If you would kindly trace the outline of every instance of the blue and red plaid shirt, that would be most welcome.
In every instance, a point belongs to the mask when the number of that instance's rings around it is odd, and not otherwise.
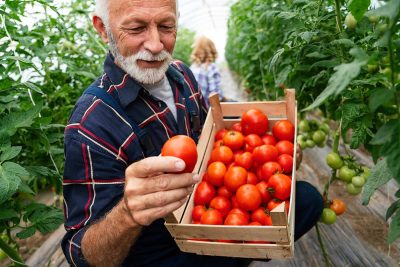
[[[63,252],[71,266],[87,266],[80,247],[82,237],[90,224],[100,219],[118,203],[123,196],[125,177],[125,169],[132,163],[143,158],[143,154],[136,135],[129,123],[111,107],[101,100],[91,95],[84,94],[77,102],[65,130],[65,168],[63,184],[66,234],[62,243]],[[116,65],[112,56],[108,54],[104,64],[104,74],[93,84],[108,92],[119,103],[129,117],[138,124],[141,129],[147,129],[154,146],[159,153],[165,141],[174,135],[181,134],[194,136],[190,123],[190,116],[184,96],[184,91],[188,92],[191,104],[199,115],[201,127],[205,119],[207,110],[202,96],[198,89],[197,82],[187,66],[175,63],[170,65],[166,74],[174,94],[177,111],[177,121],[164,102],[152,96],[137,82]],[[164,225],[164,220],[157,220],[149,226],[144,228],[123,265],[128,266],[146,266],[163,265],[164,259],[180,253],[178,248]]]

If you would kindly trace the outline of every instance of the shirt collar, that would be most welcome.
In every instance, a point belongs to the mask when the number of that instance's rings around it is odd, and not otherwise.
[[[143,90],[143,87],[140,83],[130,76],[116,64],[114,58],[110,52],[107,55],[104,65],[104,70],[111,82],[114,86],[116,90],[112,91],[116,91],[122,107],[125,108],[131,103],[136,100],[139,94],[140,90]],[[169,82],[176,82],[182,85],[184,84],[184,78],[183,73],[176,68],[172,66],[174,64],[170,64],[167,70],[166,75]]]

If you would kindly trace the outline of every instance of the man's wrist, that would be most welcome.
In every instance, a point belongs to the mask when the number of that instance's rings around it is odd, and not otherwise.
[[[124,199],[122,199],[119,204],[120,208],[121,218],[123,218],[124,224],[130,227],[130,228],[134,228],[143,227],[135,221],[129,209],[128,208]]]

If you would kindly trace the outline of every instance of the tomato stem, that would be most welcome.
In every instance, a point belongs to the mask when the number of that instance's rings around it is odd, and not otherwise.
[[[316,229],[318,240],[320,244],[321,249],[322,249],[325,265],[327,267],[331,267],[329,256],[327,252],[327,250],[322,239],[322,236],[321,236],[318,223],[316,223],[315,227]]]
[[[342,23],[341,12],[341,5],[340,0],[335,0],[335,5],[336,23],[336,27],[340,37],[341,38],[344,31]],[[344,61],[344,53],[343,46],[339,45],[339,53],[342,64]]]
[[[20,267],[24,267],[28,265],[24,264],[23,260],[19,253],[2,239],[1,237],[0,239],[0,249],[2,249],[7,255],[10,259],[10,260],[14,262],[14,266]]]

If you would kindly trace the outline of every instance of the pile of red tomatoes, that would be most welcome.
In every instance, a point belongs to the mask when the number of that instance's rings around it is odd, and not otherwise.
[[[272,225],[270,211],[285,200],[287,210],[289,206],[292,180],[291,176],[293,169],[295,127],[289,120],[281,120],[274,123],[269,132],[271,122],[263,112],[257,109],[250,109],[243,114],[240,122],[234,123],[230,129],[221,129],[216,134],[212,152],[206,171],[203,175],[202,180],[198,185],[194,194],[194,207],[192,213],[192,223],[215,225]]]

